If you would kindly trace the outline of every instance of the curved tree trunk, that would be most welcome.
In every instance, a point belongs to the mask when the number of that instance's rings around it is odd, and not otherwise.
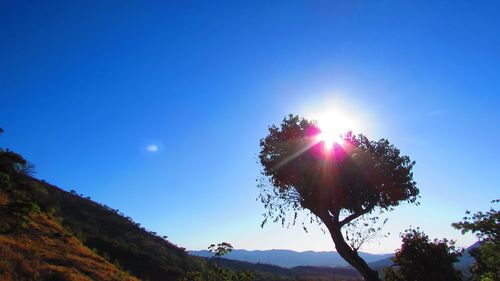
[[[329,231],[335,245],[337,251],[342,258],[343,258],[360,273],[363,277],[365,281],[381,281],[378,276],[378,272],[371,269],[365,261],[346,243],[344,238],[341,233],[341,227],[332,223],[328,224],[325,223]]]

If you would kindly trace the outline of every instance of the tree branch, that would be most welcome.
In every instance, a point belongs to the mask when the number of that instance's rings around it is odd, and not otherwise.
[[[359,217],[372,211],[373,209],[373,207],[369,207],[367,208],[362,210],[354,213],[346,217],[341,221],[340,220],[339,224],[341,227]]]

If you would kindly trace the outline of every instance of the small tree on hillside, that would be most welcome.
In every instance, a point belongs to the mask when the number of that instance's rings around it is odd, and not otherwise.
[[[381,210],[389,210],[403,202],[416,203],[419,191],[413,179],[412,169],[415,163],[407,156],[401,155],[399,150],[384,139],[372,141],[363,135],[353,135],[349,133],[344,136],[344,143],[328,150],[314,137],[321,132],[316,123],[298,116],[290,115],[284,119],[279,127],[273,125],[269,129],[268,135],[260,141],[261,152],[259,156],[262,167],[261,193],[259,197],[267,210],[263,224],[269,219],[283,223],[288,213],[292,213],[294,224],[299,210],[307,209],[326,226],[338,252],[346,261],[360,272],[365,280],[379,280],[378,273],[372,270],[358,254],[357,249],[347,243],[343,233],[348,226],[369,215]],[[355,227],[353,235],[359,234]]]
[[[446,239],[440,240],[436,239],[431,241],[428,236],[418,229],[408,229],[402,236],[403,244],[392,259],[395,265],[385,270],[385,281],[426,281],[430,280],[437,281],[462,281],[462,276],[461,272],[455,269],[453,264],[458,261],[462,254],[462,250],[458,250],[455,246],[455,242]]]
[[[478,212],[472,215],[468,210],[462,222],[452,224],[452,226],[462,231],[462,233],[471,232],[476,235],[480,242],[480,247],[473,249],[469,252],[476,260],[471,269],[471,280],[476,281],[491,281],[500,280],[500,211],[490,208],[490,210],[486,212]],[[491,203],[499,203],[500,200],[495,200]]]
[[[30,163],[26,160],[19,154],[14,152],[7,149],[0,148],[0,172],[4,175],[8,175],[11,177],[21,174],[27,175],[31,175],[34,171],[34,165]],[[5,131],[0,127],[0,136]],[[3,177],[5,176],[0,176]]]
[[[220,279],[220,272],[221,274],[220,267],[220,258],[225,255],[231,252],[233,248],[232,244],[225,242],[221,242],[223,243],[216,244],[212,244],[208,247],[208,251],[214,253],[214,255],[217,259],[217,265],[216,269],[218,278],[216,279]]]

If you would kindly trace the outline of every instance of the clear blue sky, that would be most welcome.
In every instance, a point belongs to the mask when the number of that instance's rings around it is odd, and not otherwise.
[[[265,136],[268,125],[279,122],[288,112],[305,115],[330,102],[343,105],[362,122],[361,130],[371,138],[385,137],[416,161],[415,177],[421,190],[421,207],[403,206],[394,211],[386,228],[393,235],[365,247],[366,252],[389,252],[401,245],[398,233],[410,226],[419,226],[432,237],[456,238],[463,247],[473,242],[473,237],[461,235],[449,225],[460,219],[466,210],[487,209],[490,201],[500,197],[499,175],[500,103],[500,22],[498,1],[455,1],[198,1],[1,1],[0,6],[0,125],[6,132],[0,139],[0,145],[19,152],[36,165],[36,176],[68,190],[74,189],[97,201],[114,207],[177,244],[190,249],[202,249],[214,242],[228,241],[237,248],[258,249],[333,250],[332,242],[314,226],[308,235],[298,226],[286,230],[275,224],[260,228],[262,206],[255,199],[258,193],[255,182],[260,170],[257,160],[259,139]]]

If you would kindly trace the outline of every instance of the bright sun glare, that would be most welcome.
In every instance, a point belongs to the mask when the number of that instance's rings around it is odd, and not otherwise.
[[[321,132],[315,136],[317,142],[323,142],[325,148],[329,150],[336,144],[343,145],[343,135],[349,131],[354,130],[355,125],[353,119],[343,112],[337,110],[333,110],[324,113],[316,117],[317,125]]]

